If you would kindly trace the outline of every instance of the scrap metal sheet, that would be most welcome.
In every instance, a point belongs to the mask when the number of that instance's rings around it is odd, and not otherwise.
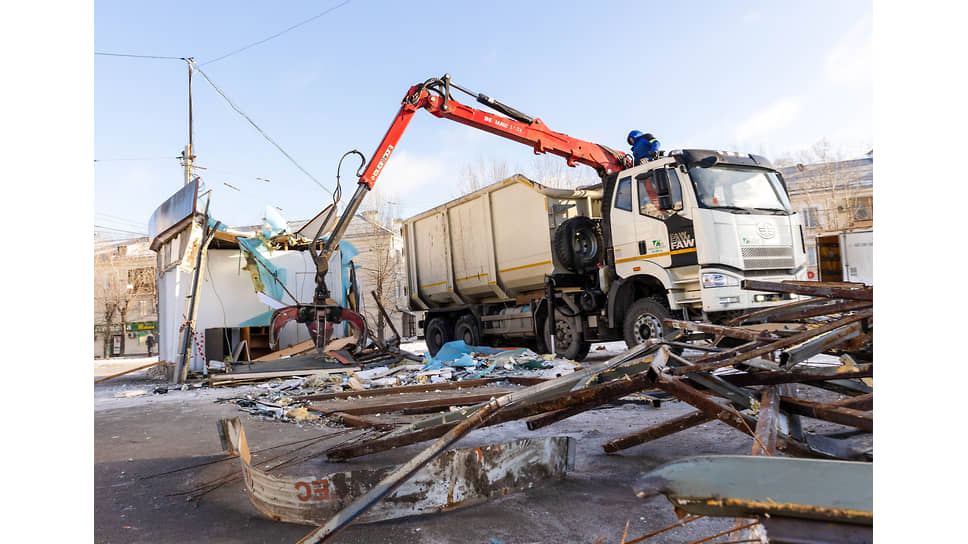
[[[450,451],[444,453],[429,463],[393,493],[371,507],[357,521],[372,522],[449,510],[481,503],[564,477],[574,464],[575,441],[568,437],[547,437]],[[235,430],[247,493],[254,506],[270,518],[280,521],[317,526],[323,524],[385,478],[395,467],[324,474],[307,473],[301,476],[271,474],[252,466],[242,428],[240,424]]]

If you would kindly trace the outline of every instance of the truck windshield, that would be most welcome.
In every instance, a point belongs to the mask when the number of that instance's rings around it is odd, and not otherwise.
[[[699,206],[706,208],[721,208],[735,210],[761,211],[787,214],[792,212],[788,197],[775,172],[764,169],[721,165],[703,168],[696,166],[688,169],[696,190]]]

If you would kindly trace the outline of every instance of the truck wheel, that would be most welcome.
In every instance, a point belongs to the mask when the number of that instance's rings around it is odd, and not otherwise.
[[[451,340],[451,332],[447,322],[444,318],[436,317],[430,320],[427,324],[424,331],[426,344],[429,352],[431,356],[435,356],[444,344]]]
[[[467,314],[460,317],[455,324],[453,337],[457,340],[463,340],[469,346],[476,346],[480,345],[480,333],[476,318],[473,315]]]
[[[576,326],[574,318],[568,318],[556,313],[555,348],[555,353],[564,358],[575,361],[581,361],[589,354],[591,343],[582,339],[580,329]],[[552,320],[546,319],[544,327],[545,344],[550,350],[552,331]]]
[[[556,229],[553,238],[553,249],[558,262],[567,270],[581,274],[594,269],[601,261],[604,248],[604,243],[602,235],[596,222],[588,217],[578,216],[567,220]]]
[[[653,299],[646,298],[636,301],[626,312],[623,327],[624,339],[629,349],[651,339],[662,339],[663,335],[672,331],[661,324],[663,320],[670,317],[669,311],[660,303]]]

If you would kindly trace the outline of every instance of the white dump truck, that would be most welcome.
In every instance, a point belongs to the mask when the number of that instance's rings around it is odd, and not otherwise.
[[[623,339],[631,346],[664,334],[663,318],[680,314],[685,318],[718,321],[726,316],[784,302],[790,296],[741,290],[740,281],[751,278],[778,281],[804,278],[806,261],[803,228],[791,207],[782,177],[764,157],[695,149],[655,154],[639,161],[622,152],[550,129],[544,122],[489,97],[456,85],[448,74],[410,86],[386,134],[368,161],[356,149],[343,156],[358,154],[365,164],[358,169],[359,184],[316,256],[316,289],[312,304],[295,308],[298,321],[321,326],[347,320],[356,314],[333,303],[325,282],[328,260],[367,193],[374,187],[416,112],[425,109],[429,114],[529,146],[534,153],[560,156],[570,166],[586,165],[597,171],[602,183],[579,190],[555,190],[517,175],[407,220],[404,227],[408,265],[410,309],[424,313],[421,325],[432,355],[450,339],[462,339],[469,344],[527,344],[580,361],[587,354],[591,343]],[[454,99],[453,90],[467,94],[500,115],[464,104]],[[336,217],[334,205],[323,225]]]
[[[665,333],[661,320],[673,316],[717,322],[736,314],[789,301],[790,295],[741,290],[743,279],[774,281],[805,279],[806,258],[803,227],[791,207],[783,179],[767,160],[758,156],[702,150],[682,150],[608,176],[602,184],[574,190],[551,189],[518,174],[404,221],[410,309],[426,313],[422,324],[431,354],[449,340],[462,339],[469,344],[525,344],[544,351],[551,348],[565,357],[582,360],[593,342],[624,340],[630,346]],[[554,307],[554,327],[548,316]]]

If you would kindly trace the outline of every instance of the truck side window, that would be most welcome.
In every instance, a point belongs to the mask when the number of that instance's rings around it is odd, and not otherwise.
[[[639,214],[660,219],[665,219],[682,209],[682,192],[678,177],[674,169],[665,169],[668,181],[668,193],[660,194],[653,170],[646,177],[638,178]],[[666,207],[672,205],[672,209],[660,209],[660,201],[662,197],[667,198]]]
[[[616,191],[615,208],[627,211],[632,211],[631,182],[631,177],[626,177],[619,180]]]

